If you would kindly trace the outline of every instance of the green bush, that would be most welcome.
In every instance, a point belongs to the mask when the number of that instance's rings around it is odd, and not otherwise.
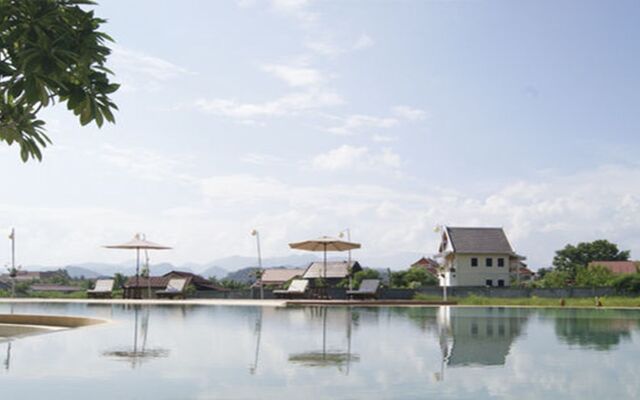
[[[368,268],[364,268],[363,270],[357,272],[353,275],[352,282],[352,287],[355,289],[359,288],[360,285],[363,279],[380,279],[380,273],[376,270]],[[349,288],[349,279],[345,278],[338,283],[337,287],[342,288]]]
[[[606,267],[599,265],[593,265],[591,266],[578,268],[576,276],[576,285],[584,287],[596,287],[609,286],[615,275]]]
[[[396,271],[391,273],[390,282],[391,287],[398,288],[411,288],[413,289],[426,286],[434,286],[438,284],[437,278],[423,268],[419,267],[414,267],[404,271]]]
[[[612,279],[611,284],[618,292],[623,293],[636,293],[640,292],[640,273],[630,274],[622,275],[618,277]]]

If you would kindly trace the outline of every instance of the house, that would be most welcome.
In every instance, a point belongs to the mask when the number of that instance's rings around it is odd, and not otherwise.
[[[634,261],[594,261],[588,264],[589,267],[593,266],[598,265],[605,267],[610,270],[614,274],[618,275],[625,274],[634,274],[638,272],[638,269]]]
[[[422,268],[424,269],[435,277],[438,277],[439,273],[440,265],[434,260],[432,258],[422,257],[422,258],[412,264],[411,264],[410,268]]]
[[[440,286],[510,286],[510,272],[526,258],[515,253],[503,229],[492,227],[452,227],[446,226],[441,228],[441,241],[439,246],[437,259],[442,267],[442,272],[439,278]]]
[[[312,262],[305,271],[302,277],[304,279],[314,280],[318,278],[325,278],[328,286],[335,286],[342,280],[348,277],[350,273],[353,274],[363,269],[357,261],[352,261],[349,269],[348,261],[332,261],[326,263],[326,274],[324,264],[321,260],[320,262]]]
[[[182,278],[187,280],[186,287],[192,286],[195,290],[194,297],[211,297],[213,292],[222,292],[227,290],[217,286],[208,280],[198,275],[192,273],[179,271],[171,271],[161,276],[141,277],[129,277],[123,286],[124,290],[124,298],[149,298],[147,297],[156,298],[156,291],[167,289],[167,285],[171,279],[177,279]]]
[[[254,286],[259,287],[261,282],[263,286],[275,287],[281,287],[285,283],[295,278],[300,277],[304,274],[305,270],[304,268],[272,268],[270,269],[265,269],[261,277],[260,281],[255,283]]]
[[[516,265],[512,265],[513,267],[511,273],[511,278],[512,282],[518,281],[523,282],[528,282],[534,279],[535,273],[527,267],[527,265],[523,263],[516,263]]]

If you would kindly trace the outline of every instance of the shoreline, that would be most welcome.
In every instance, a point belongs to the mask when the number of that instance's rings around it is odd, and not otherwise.
[[[489,304],[466,304],[458,299],[448,302],[428,300],[343,300],[275,299],[262,300],[256,299],[192,299],[182,300],[108,299],[63,299],[41,298],[1,298],[0,304],[76,304],[99,305],[141,305],[164,306],[229,306],[252,307],[271,307],[278,308],[315,306],[338,307],[436,307],[442,306],[484,308],[491,307],[514,308],[541,308],[572,309],[609,309],[640,310],[640,305],[603,305],[598,307],[593,304],[570,304],[570,300],[563,306],[556,304],[515,304],[507,302],[501,303],[494,298]]]

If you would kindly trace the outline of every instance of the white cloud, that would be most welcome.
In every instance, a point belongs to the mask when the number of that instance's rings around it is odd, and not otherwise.
[[[268,72],[287,83],[288,85],[296,87],[305,86],[316,86],[323,83],[324,79],[322,75],[318,70],[308,67],[299,67],[283,65],[270,64],[263,66],[263,69]]]
[[[148,149],[139,149],[123,148],[107,144],[103,146],[99,156],[103,161],[127,171],[128,178],[134,178],[161,182],[166,180],[171,179],[184,183],[193,183],[193,178],[188,175],[178,172],[189,165],[189,161],[185,158],[163,155]]]
[[[371,47],[374,45],[374,41],[369,35],[365,34],[361,34],[357,39],[354,44],[353,47],[354,50],[359,50]]]
[[[328,131],[335,134],[342,135],[351,135],[357,133],[360,129],[375,128],[389,128],[397,125],[399,121],[395,118],[370,116],[370,115],[355,114],[343,119],[343,123],[341,125],[329,128]]]
[[[398,139],[396,137],[384,135],[376,134],[374,134],[372,138],[373,141],[379,143],[387,143],[394,142]]]
[[[274,155],[254,153],[246,153],[240,157],[240,161],[251,164],[258,165],[268,165],[279,164],[285,161],[280,157],[274,156]]]
[[[368,151],[367,147],[356,147],[347,145],[343,145],[326,153],[320,154],[314,157],[312,161],[313,167],[320,170],[336,170],[352,168],[357,165],[362,157],[367,155]]]
[[[365,147],[358,147],[347,145],[343,145],[325,153],[319,154],[312,159],[312,167],[318,170],[332,171],[345,170],[363,171],[392,172],[397,173],[402,164],[400,156],[389,149],[384,149],[379,153],[371,152],[369,148]]]
[[[392,108],[392,110],[394,115],[400,118],[411,121],[415,121],[425,119],[427,115],[426,111],[420,109],[414,108],[407,106],[396,106]]]
[[[226,99],[214,99],[212,100],[200,99],[195,102],[195,106],[202,111],[210,114],[245,120],[250,120],[254,118],[265,117],[290,116],[302,112],[340,105],[345,102],[340,95],[334,92],[325,90],[314,89],[304,92],[292,93],[273,100],[260,103],[245,103],[234,100]]]
[[[298,21],[303,27],[309,27],[316,23],[319,18],[319,14],[309,10],[310,1],[306,0],[271,0],[271,6],[276,12],[294,19]]]
[[[109,59],[111,67],[117,77],[118,82],[121,82],[124,90],[135,91],[141,89],[152,91],[157,90],[162,87],[162,82],[177,78],[186,75],[191,75],[194,73],[189,70],[164,59],[139,52],[120,46],[113,46],[113,51]]]

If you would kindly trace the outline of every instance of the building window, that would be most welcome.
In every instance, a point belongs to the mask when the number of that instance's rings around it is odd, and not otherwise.
[[[486,267],[492,267],[493,265],[493,259],[491,258],[487,258],[486,257],[485,262]]]
[[[500,267],[504,267],[504,258],[498,258],[497,261],[497,266]]]
[[[477,267],[478,265],[478,258],[474,257],[472,258],[471,259],[471,267]]]
[[[472,322],[471,327],[471,333],[474,337],[475,336],[478,334],[478,326],[476,322]]]
[[[498,288],[499,287],[504,287],[504,280],[501,279],[497,281]]]
[[[486,286],[490,286],[489,287],[493,286],[493,281],[491,279],[487,279],[486,282]]]

